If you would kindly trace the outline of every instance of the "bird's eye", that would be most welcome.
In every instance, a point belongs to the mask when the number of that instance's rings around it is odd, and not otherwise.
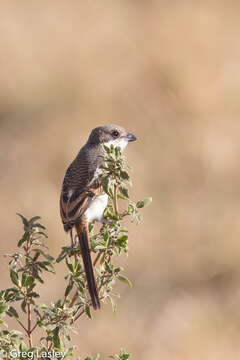
[[[117,137],[119,136],[119,132],[117,130],[113,130],[115,131],[112,131],[112,136]]]

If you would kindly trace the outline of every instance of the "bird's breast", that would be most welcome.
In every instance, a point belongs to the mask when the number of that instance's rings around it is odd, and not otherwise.
[[[87,218],[88,222],[91,222],[97,220],[97,221],[101,221],[102,216],[105,209],[107,205],[108,201],[108,196],[107,194],[103,194],[94,198],[91,203],[87,210],[86,209],[85,215]]]

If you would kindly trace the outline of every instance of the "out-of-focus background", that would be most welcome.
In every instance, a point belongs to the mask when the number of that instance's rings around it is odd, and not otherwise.
[[[139,226],[130,225],[130,251],[128,259],[121,260],[134,285],[133,290],[119,284],[117,288],[121,295],[117,313],[113,314],[109,305],[104,306],[101,312],[94,313],[94,320],[80,319],[79,324],[79,335],[73,338],[78,345],[77,354],[84,356],[100,352],[103,360],[123,346],[133,354],[133,359],[195,360],[200,359],[237,359],[240,355],[240,170],[239,162],[240,154],[240,39],[239,17],[240,5],[239,1],[105,1],[54,1],[48,2],[10,1],[1,3],[0,26],[0,115],[1,263],[1,287],[8,286],[7,260],[1,254],[13,252],[22,232],[21,222],[14,213],[21,212],[27,217],[40,215],[48,230],[50,252],[56,256],[69,239],[63,231],[59,215],[59,195],[65,170],[87,138],[91,129],[102,124],[115,123],[136,134],[140,140],[130,145],[127,152],[129,162],[134,169],[132,197],[137,200],[150,195],[155,200],[144,212],[144,224]],[[63,292],[62,270],[59,266],[57,280],[50,274],[43,289],[45,302],[57,299]]]

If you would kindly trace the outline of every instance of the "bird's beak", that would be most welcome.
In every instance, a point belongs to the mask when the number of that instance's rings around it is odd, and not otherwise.
[[[128,132],[127,137],[128,142],[136,141],[137,139],[137,138],[134,134],[130,133],[129,134]]]

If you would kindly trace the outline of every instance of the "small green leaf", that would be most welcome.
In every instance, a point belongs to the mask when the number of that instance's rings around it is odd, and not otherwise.
[[[128,199],[129,197],[128,188],[122,185],[120,186],[119,187],[119,191],[122,196],[124,199]]]
[[[24,313],[26,313],[26,300],[23,300],[21,304],[21,308]]]
[[[1,302],[0,305],[0,315],[4,314],[8,309],[10,307],[3,302]]]
[[[36,221],[42,218],[39,216],[35,216],[33,217],[29,220],[30,225],[31,224],[32,224]]]
[[[65,291],[65,297],[67,297],[71,291],[73,287],[73,284],[75,283],[71,282],[70,282],[67,287]]]
[[[42,224],[38,223],[34,223],[33,225],[32,223],[32,227],[37,228],[35,227],[45,230],[46,229]]]
[[[24,216],[19,213],[15,213],[19,216],[20,216],[24,225],[24,226],[28,227],[29,226],[29,222],[28,221]]]
[[[48,308],[48,306],[44,304],[40,304],[37,306],[41,309],[47,310]]]
[[[25,286],[26,280],[28,276],[29,275],[25,272],[23,272],[22,277],[22,286]]]
[[[24,342],[21,342],[20,346],[19,347],[19,348],[22,353],[27,351],[27,347]]]
[[[127,284],[130,288],[132,288],[132,284],[130,280],[126,277],[122,275],[118,275],[117,278],[118,279],[123,282]]]
[[[112,311],[115,312],[116,312],[116,308],[117,308],[116,304],[111,296],[108,296],[109,299],[112,307]]]
[[[20,281],[18,277],[18,273],[16,272],[12,269],[10,271],[10,276],[13,283],[14,284],[19,287],[20,285]]]
[[[28,276],[25,282],[25,286],[32,286],[35,280],[33,276]]]
[[[39,294],[35,292],[32,292],[28,294],[29,297],[36,298],[40,297],[40,295]]]
[[[92,319],[90,307],[91,306],[87,305],[85,307],[85,312],[87,316],[91,319]]]
[[[23,236],[18,242],[17,246],[20,248],[28,239],[29,241],[30,236],[29,232],[25,232]]]
[[[106,248],[106,246],[104,245],[99,244],[95,246],[94,250],[105,250]]]
[[[119,245],[121,246],[125,246],[127,242],[128,238],[128,236],[126,235],[122,235],[118,240]]]
[[[71,273],[75,272],[74,271],[74,268],[73,263],[72,263],[66,259],[66,264]]]
[[[97,354],[96,357],[95,356],[93,360],[99,360],[100,358],[100,354]]]
[[[53,338],[54,348],[59,349],[60,349],[61,345],[61,343],[59,335],[59,327],[56,327],[53,331]]]
[[[143,207],[148,205],[152,202],[152,198],[150,197],[151,198],[146,198],[143,200],[138,201],[136,205],[137,208],[143,208]]]
[[[129,178],[130,178],[128,173],[124,170],[121,170],[120,175],[120,177],[124,180],[129,180]]]
[[[19,318],[19,316],[16,310],[11,306],[10,306],[7,312],[7,313],[10,317],[14,316],[13,317]]]

